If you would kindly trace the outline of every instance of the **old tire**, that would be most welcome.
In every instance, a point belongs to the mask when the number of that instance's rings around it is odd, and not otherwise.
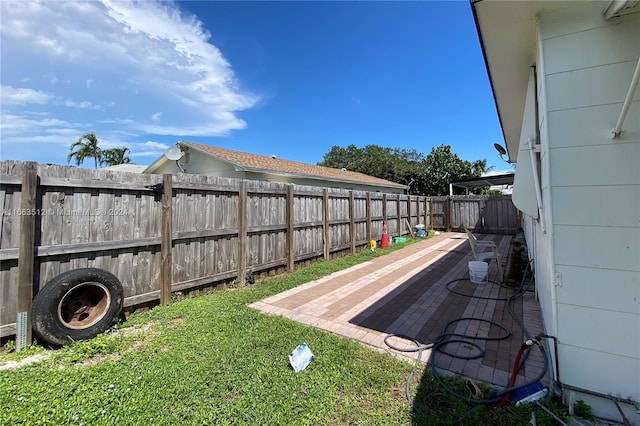
[[[66,272],[52,279],[36,294],[32,306],[32,327],[37,336],[50,344],[62,346],[69,344],[73,341],[92,338],[108,329],[118,317],[123,305],[123,288],[117,277],[107,271],[95,268],[84,268]]]

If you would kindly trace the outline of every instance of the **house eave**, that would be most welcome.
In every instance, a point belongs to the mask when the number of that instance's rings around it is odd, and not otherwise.
[[[537,43],[537,16],[542,13],[578,6],[584,2],[570,1],[517,1],[471,0],[471,6],[498,115],[510,161],[516,162],[518,153],[530,68],[536,65]]]
[[[362,186],[366,186],[399,189],[406,189],[406,185],[398,184],[388,184],[372,182],[360,181],[356,180],[325,177],[314,175],[295,173],[276,172],[272,170],[256,168],[245,168],[244,171],[253,173],[268,174],[276,176],[281,176],[289,178],[309,179],[309,180],[333,182],[350,184]]]

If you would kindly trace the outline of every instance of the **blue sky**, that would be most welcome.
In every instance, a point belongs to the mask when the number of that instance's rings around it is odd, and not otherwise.
[[[86,132],[95,132],[103,148],[129,146],[133,163],[150,164],[169,146],[181,139],[314,164],[333,146],[377,144],[384,147],[414,149],[426,155],[435,145],[448,144],[464,160],[485,159],[498,170],[510,169],[498,159],[492,144],[503,140],[470,8],[469,1],[423,2],[135,2],[106,0],[97,2],[1,2],[1,158],[65,164],[70,144]]]

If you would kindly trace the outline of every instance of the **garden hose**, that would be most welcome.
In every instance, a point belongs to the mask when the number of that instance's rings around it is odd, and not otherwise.
[[[436,359],[439,352],[451,357],[466,360],[481,358],[484,354],[484,350],[478,344],[466,339],[491,341],[506,339],[511,336],[511,332],[501,324],[481,318],[469,317],[458,318],[448,322],[444,327],[440,335],[431,343],[425,344],[410,336],[399,334],[389,334],[384,339],[385,344],[390,348],[399,352],[418,352],[414,365],[407,378],[405,386],[405,395],[409,403],[415,411],[426,414],[421,408],[417,407],[410,391],[410,385],[416,370],[422,359],[422,354],[425,350],[432,349],[429,363],[433,376],[443,389],[457,398],[475,405],[504,405],[512,392],[531,385],[541,380],[547,372],[549,361],[543,347],[540,343],[540,334],[535,340],[531,338],[523,323],[515,314],[510,305],[528,290],[533,281],[533,275],[526,283],[526,269],[531,270],[532,259],[527,265],[520,285],[509,298],[495,298],[463,294],[451,289],[450,284],[463,280],[459,279],[449,281],[445,287],[452,293],[467,297],[486,300],[505,301],[507,310],[514,320],[522,330],[527,341],[520,346],[511,376],[507,387],[490,398],[470,398],[455,391],[446,385],[438,372]],[[485,322],[497,327],[502,331],[498,337],[480,337],[446,332],[450,326],[461,321],[474,321]],[[541,351],[544,362],[544,366],[540,373],[533,379],[515,387],[517,375],[523,366],[529,354],[531,346],[536,346]],[[456,355],[446,351],[443,347],[450,343],[464,343],[476,349],[477,354],[465,356]],[[391,337],[411,342],[411,347],[400,347],[391,343]]]

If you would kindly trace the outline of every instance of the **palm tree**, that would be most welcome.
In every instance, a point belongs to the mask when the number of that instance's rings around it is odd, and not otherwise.
[[[118,147],[116,148],[109,149],[101,151],[101,156],[100,161],[101,165],[105,165],[110,166],[121,164],[127,164],[131,161],[129,155],[128,157],[129,148],[125,147]]]
[[[97,137],[94,133],[86,133],[70,146],[70,151],[67,158],[69,165],[71,160],[71,159],[75,157],[75,162],[77,166],[81,165],[86,158],[94,158],[94,166],[97,170],[99,160],[101,159],[102,153],[101,149],[98,147],[99,141]]]

